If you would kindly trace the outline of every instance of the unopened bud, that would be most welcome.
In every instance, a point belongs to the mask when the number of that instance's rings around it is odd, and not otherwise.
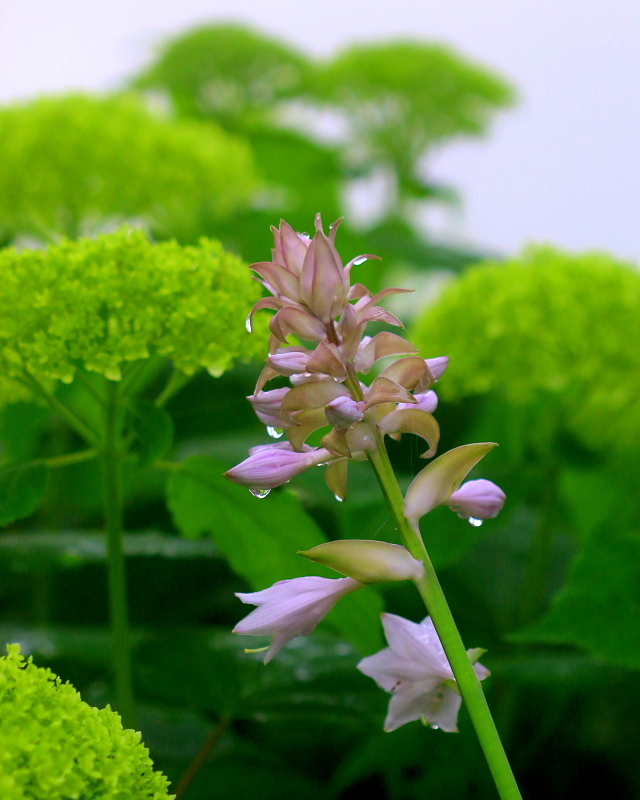
[[[380,541],[355,539],[353,540],[337,540],[319,545],[306,551],[298,551],[304,557],[329,567],[344,575],[366,584],[390,581],[418,580],[424,573],[424,563],[416,559],[402,546]]]
[[[325,412],[327,419],[332,426],[339,430],[344,430],[349,428],[355,423],[361,421],[364,417],[361,407],[365,403],[359,403],[349,397],[339,397],[334,400],[325,406]]]
[[[427,366],[435,379],[437,381],[447,369],[449,361],[449,357],[445,356],[426,359]]]
[[[294,452],[287,443],[281,443],[266,446],[253,452],[251,456],[224,474],[233,482],[254,489],[271,489],[288,482],[295,476],[312,466],[332,459],[331,453],[323,448],[305,452]]]
[[[488,519],[495,518],[501,510],[506,499],[505,493],[494,483],[485,479],[479,479],[466,482],[448,498],[447,505],[462,518]]]

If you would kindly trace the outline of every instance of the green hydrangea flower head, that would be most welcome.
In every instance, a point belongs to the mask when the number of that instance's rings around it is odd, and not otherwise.
[[[538,246],[505,263],[490,263],[472,268],[449,286],[435,305],[428,309],[417,325],[414,340],[426,352],[450,355],[450,366],[439,392],[451,399],[496,392],[513,404],[535,404],[542,396],[555,398],[564,423],[581,441],[597,449],[607,446],[624,448],[640,436],[640,411],[637,400],[640,360],[640,274],[635,267],[602,253],[572,255],[547,246]]]
[[[4,378],[21,380],[25,372],[45,386],[57,381],[71,382],[78,364],[111,380],[119,380],[125,364],[158,355],[171,360],[178,369],[189,375],[203,367],[217,377],[238,359],[249,360],[262,351],[265,339],[248,335],[243,322],[261,292],[241,259],[225,251],[218,242],[202,239],[197,246],[182,246],[173,241],[153,244],[141,230],[124,229],[92,239],[66,240],[42,250],[8,248],[0,252],[0,369]]]
[[[108,708],[100,709],[89,707],[70,683],[63,683],[48,669],[40,668],[22,656],[17,644],[7,646],[8,655],[0,658],[0,796],[5,800],[130,800],[170,800],[167,778],[155,770],[147,749],[141,742],[140,733],[123,728],[118,714]]]
[[[203,220],[219,221],[246,204],[255,191],[256,179],[252,155],[246,144],[211,123],[177,122],[153,116],[138,100],[127,96],[103,98],[73,95],[8,106],[0,111],[0,234],[10,241],[20,235],[31,234],[46,242],[61,234],[71,236],[102,231],[126,221],[138,221],[162,237],[176,236],[193,241],[202,229]]]

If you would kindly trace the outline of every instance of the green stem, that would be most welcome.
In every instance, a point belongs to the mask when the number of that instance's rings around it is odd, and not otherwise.
[[[382,491],[392,513],[405,546],[414,557],[424,562],[425,568],[424,577],[416,585],[432,619],[452,669],[461,695],[465,702],[501,800],[521,800],[521,796],[478,678],[463,643],[421,536],[411,525],[404,515],[404,499],[391,464],[381,435],[376,426],[372,424],[378,443],[378,449],[368,454]]]
[[[107,540],[107,556],[111,629],[112,662],[114,671],[116,706],[125,727],[135,727],[135,716],[132,685],[131,654],[122,523],[122,457],[120,437],[120,419],[118,403],[118,383],[109,381],[107,385],[107,402],[105,420],[105,436],[102,457],[104,483],[105,525]]]
[[[25,372],[23,377],[18,380],[36,395],[41,397],[50,407],[59,413],[76,432],[90,444],[94,446],[98,444],[98,437],[73,411],[60,401],[29,374]]]

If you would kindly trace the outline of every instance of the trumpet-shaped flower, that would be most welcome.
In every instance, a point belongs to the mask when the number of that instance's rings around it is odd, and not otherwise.
[[[234,633],[259,636],[268,635],[273,637],[272,643],[264,659],[265,664],[272,660],[277,653],[293,638],[300,635],[309,635],[342,597],[365,585],[351,578],[330,579],[317,576],[304,577],[280,581],[265,590],[251,593],[235,593],[243,603],[259,606],[235,626]]]
[[[361,660],[358,666],[359,670],[376,681],[380,687],[392,694],[384,727],[385,731],[392,731],[411,721],[422,719],[431,725],[447,732],[457,732],[457,719],[462,697],[449,685],[454,676],[432,621],[429,617],[418,624],[392,614],[383,613],[382,620],[389,647]],[[481,681],[491,673],[480,664],[475,664],[474,670]]]
[[[495,518],[502,509],[506,498],[505,493],[494,482],[484,479],[479,479],[466,482],[448,498],[447,505],[462,518],[488,519]]]

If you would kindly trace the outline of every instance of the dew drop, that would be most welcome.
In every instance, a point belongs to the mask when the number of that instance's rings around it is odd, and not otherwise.
[[[336,494],[334,494],[335,499],[339,502],[343,502],[344,498],[343,498]]]
[[[483,524],[483,520],[471,517],[469,517],[468,520],[469,524],[475,527],[479,527]]]
[[[368,256],[361,256],[363,257],[355,258],[353,262],[354,266],[358,266],[362,264],[368,260]]]
[[[284,432],[283,430],[272,426],[267,426],[266,430],[269,436],[275,439],[281,438]]]
[[[433,724],[430,727],[435,730],[438,730],[440,726]]]
[[[263,499],[268,496],[271,490],[269,489],[249,489],[250,493],[255,497],[260,498],[258,499]]]
[[[250,333],[252,333],[252,328],[251,315],[249,315],[246,319],[245,324],[246,330]]]

